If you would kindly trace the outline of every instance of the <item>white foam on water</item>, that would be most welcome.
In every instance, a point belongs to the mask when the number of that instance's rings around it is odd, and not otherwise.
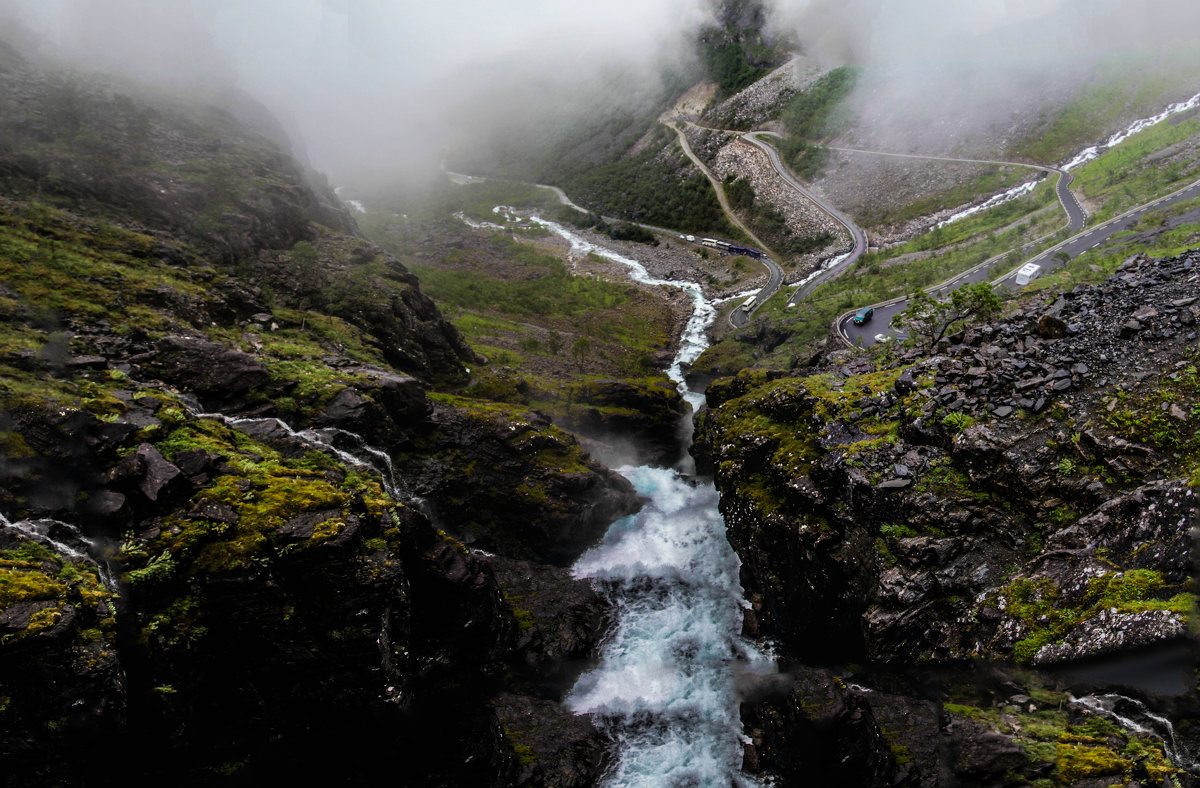
[[[954,214],[935,225],[934,229],[938,229],[949,224],[983,211],[1018,198],[1033,191],[1040,181],[1032,181],[1024,183],[993,196],[981,204],[967,208]]]
[[[106,548],[98,541],[84,536],[78,527],[72,524],[48,518],[29,519],[12,522],[0,513],[0,527],[15,530],[31,540],[39,542],[51,548],[56,552],[70,559],[85,561],[95,567],[104,586],[109,590],[115,592],[119,591],[117,582],[103,557]]]
[[[615,522],[601,544],[583,554],[573,569],[576,576],[597,579],[617,608],[617,623],[601,650],[601,665],[579,681],[567,701],[574,712],[596,714],[618,741],[619,759],[605,783],[610,788],[662,786],[754,784],[741,774],[742,742],[735,677],[738,669],[764,673],[774,671],[769,659],[740,637],[744,602],[738,577],[740,561],[725,537],[725,526],[717,507],[718,495],[712,483],[694,483],[671,470],[641,466],[620,469],[650,501],[641,513]]]
[[[616,623],[601,648],[601,664],[578,681],[567,701],[572,711],[595,715],[617,742],[617,760],[603,781],[606,788],[678,788],[682,786],[754,786],[755,782],[740,772],[745,738],[741,729],[736,678],[739,673],[774,673],[774,662],[740,637],[745,602],[739,580],[740,560],[728,542],[714,484],[696,482],[671,469],[631,466],[619,469],[649,501],[639,514],[615,521],[600,544],[583,554],[572,569],[576,577],[593,579],[615,605]],[[683,376],[683,365],[693,363],[708,345],[707,330],[718,313],[698,284],[654,278],[640,262],[588,241],[560,224],[535,216],[530,220],[568,241],[572,256],[593,254],[625,266],[635,281],[684,289],[694,306],[668,374],[694,409],[704,403],[703,395],[689,391]],[[502,208],[495,213],[509,218],[512,212]]]
[[[1092,713],[1110,719],[1133,733],[1154,738],[1161,742],[1165,754],[1174,765],[1193,774],[1200,774],[1200,764],[1180,748],[1177,742],[1174,727],[1169,719],[1153,712],[1142,701],[1117,694],[1109,693],[1090,695],[1071,699],[1071,704],[1086,709]]]
[[[1070,170],[1096,158],[1107,150],[1119,144],[1135,134],[1159,123],[1174,115],[1200,107],[1200,92],[1185,101],[1173,103],[1156,115],[1136,120],[1126,128],[1114,134],[1098,146],[1092,146],[1083,150],[1062,167],[1066,170]]]
[[[76,526],[51,519],[45,518],[30,520],[9,521],[4,515],[0,514],[0,526],[12,529],[33,540],[49,546],[57,552],[72,559],[81,559],[92,562],[92,558],[79,546],[68,544],[51,536],[51,531],[56,529],[63,530],[70,535],[77,545],[84,545],[86,541]]]

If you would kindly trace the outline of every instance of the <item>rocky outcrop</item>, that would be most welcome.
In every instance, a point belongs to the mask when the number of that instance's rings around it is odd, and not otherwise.
[[[214,410],[236,410],[245,408],[250,395],[261,390],[271,379],[265,366],[251,355],[202,338],[172,336],[160,340],[152,352],[130,358],[129,363],[143,380],[158,379],[170,384],[193,392]]]
[[[397,471],[411,491],[426,501],[436,521],[470,545],[509,556],[566,566],[603,535],[612,521],[641,507],[639,498],[628,480],[591,460],[572,436],[552,426],[547,418],[535,412],[500,404],[453,400],[434,409],[429,432],[393,448]]]
[[[743,560],[742,581],[752,608],[745,623],[748,633],[778,639],[791,659],[857,663],[899,670],[932,663],[948,666],[977,659],[1045,666],[1161,646],[1192,638],[1195,500],[1188,481],[1200,466],[1194,423],[1200,388],[1194,353],[1197,254],[1159,261],[1132,260],[1102,286],[1077,288],[1052,304],[1024,302],[1004,320],[960,332],[927,356],[914,352],[890,360],[835,353],[820,373],[804,379],[750,371],[709,386],[710,409],[698,416],[697,461],[716,477],[731,542]],[[1131,775],[1139,768],[1107,749],[1061,752],[1055,765],[1039,760],[1020,721],[986,711],[992,700],[949,701],[931,717],[902,692],[882,705],[878,677],[867,677],[862,701],[883,716],[924,718],[926,735],[908,740],[882,725],[886,740],[911,751],[882,784],[935,784],[939,770],[972,784],[1002,784],[1006,772],[1060,774],[1068,784],[1099,773]],[[760,710],[765,742],[806,730],[801,719],[778,712],[778,700]],[[838,747],[858,753],[862,735],[846,730]],[[790,765],[768,759],[769,771],[792,774]],[[1013,697],[1030,694],[1026,686],[1009,690]]]
[[[115,595],[104,586],[96,566],[79,554],[68,556],[46,547],[42,540],[13,528],[0,526],[0,749],[5,759],[5,782],[45,785],[87,782],[96,762],[117,745],[126,720],[127,702],[124,666],[116,648]],[[84,546],[76,533],[55,533],[54,538],[72,540],[77,547]]]
[[[589,459],[575,441],[537,415],[427,391],[465,379],[473,354],[403,265],[362,238],[329,193],[268,136],[242,126],[236,110],[190,108],[121,95],[100,77],[83,86],[0,49],[0,236],[9,272],[0,291],[0,460],[0,555],[0,783],[30,785],[130,782],[454,785],[592,785],[605,765],[608,741],[587,718],[573,718],[559,701],[603,631],[605,604],[564,570],[527,560],[566,564],[639,500],[626,481]],[[506,556],[499,579],[489,557],[450,535],[459,534]],[[112,753],[136,751],[140,757],[111,770]]]
[[[17,492],[50,483],[60,494],[42,497],[39,512],[81,521],[93,544],[108,544],[106,563],[120,585],[107,591],[90,559],[67,559],[53,548],[1,528],[0,659],[21,682],[0,684],[6,705],[0,732],[12,771],[34,785],[69,780],[84,766],[83,755],[135,739],[146,749],[138,774],[200,785],[222,775],[245,781],[279,777],[378,782],[402,756],[407,768],[400,784],[588,785],[606,762],[607,740],[587,719],[571,720],[558,702],[601,635],[606,607],[593,591],[561,569],[498,558],[499,580],[488,559],[433,528],[423,514],[389,499],[377,478],[315,453],[293,433],[265,431],[263,443],[217,421],[192,419],[177,399],[158,403],[159,416],[174,411],[170,424],[138,415],[102,421],[87,413],[61,421],[30,410],[7,423],[30,455],[23,466],[6,468]],[[72,445],[76,474],[49,478],[50,451]],[[105,736],[79,744],[93,726],[104,724]],[[503,704],[488,702],[507,681]],[[56,734],[39,733],[39,719]],[[347,764],[344,753],[362,750]]]
[[[569,386],[565,411],[557,420],[562,427],[586,437],[594,452],[604,457],[606,463],[614,467],[622,464],[672,466],[679,460],[683,452],[682,439],[688,408],[678,391],[665,380],[655,381],[645,385],[632,381],[605,379],[590,379]]]
[[[845,647],[845,655],[892,661],[998,656],[1038,662],[1068,659],[1169,640],[1182,635],[1190,572],[1194,499],[1184,483],[1165,478],[1193,473],[1194,449],[1185,437],[1199,389],[1189,353],[1192,256],[1158,262],[1131,263],[1103,287],[1074,290],[1052,312],[1065,331],[1052,331],[1041,307],[1027,308],[1004,321],[960,334],[929,359],[909,354],[900,365],[877,372],[846,362],[843,376],[794,379],[747,375],[709,389],[717,407],[702,418],[697,443],[700,460],[715,472],[732,541],[745,561],[743,576],[760,632],[783,637],[801,653],[817,630]],[[1154,327],[1129,335],[1126,314],[1160,315]]]
[[[827,670],[801,667],[795,671],[793,683],[788,693],[779,698],[746,705],[743,709],[743,723],[751,740],[747,756],[752,771],[778,776],[786,785],[816,784],[861,786],[868,788],[894,785],[892,778],[897,766],[868,704]]]

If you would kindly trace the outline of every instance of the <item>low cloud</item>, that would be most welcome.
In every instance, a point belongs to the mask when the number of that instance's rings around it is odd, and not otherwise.
[[[315,164],[340,180],[431,161],[468,119],[485,138],[490,124],[509,125],[513,119],[542,115],[591,89],[598,79],[617,71],[625,75],[622,93],[637,100],[665,69],[689,57],[689,38],[711,15],[707,0],[611,0],[583,5],[573,0],[461,0],[443,3],[384,0],[0,0],[0,13],[16,14],[46,48],[83,63],[181,87],[199,82],[237,85],[267,105],[281,119]]]
[[[1115,58],[1132,58],[1133,68],[1170,70],[1178,58],[1192,65],[1200,33],[1200,6],[1187,0],[986,0],[769,0],[771,23],[777,31],[794,37],[807,53],[829,66],[856,64],[870,67],[854,99],[859,120],[854,142],[894,150],[983,154],[989,146],[1020,133],[1041,113],[1052,110]],[[1163,90],[1161,101],[1177,100],[1200,88],[1182,77]]]

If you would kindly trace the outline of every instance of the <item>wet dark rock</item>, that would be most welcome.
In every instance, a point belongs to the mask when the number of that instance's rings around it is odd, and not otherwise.
[[[678,461],[683,451],[681,441],[682,425],[689,407],[674,387],[658,385],[641,385],[635,382],[606,379],[597,379],[571,384],[568,393],[570,404],[564,417],[557,421],[561,426],[587,439],[592,452],[613,468],[628,464],[648,464],[669,467]]]
[[[100,517],[108,517],[121,511],[125,504],[126,498],[123,494],[108,490],[97,490],[88,496],[85,508],[88,513]]]
[[[414,378],[375,368],[354,366],[346,368],[347,372],[358,375],[361,382],[354,387],[347,387],[338,392],[312,420],[313,427],[333,427],[353,433],[378,446],[390,445],[406,438],[421,430],[432,408],[426,396],[426,385]]]
[[[1122,323],[1120,337],[1125,338],[1132,337],[1142,330],[1142,324],[1137,320],[1132,318]]]
[[[572,436],[550,425],[548,419],[533,412],[514,409],[486,415],[452,407],[438,407],[429,418],[434,430],[420,436],[420,449],[404,443],[396,447],[396,471],[417,495],[425,499],[439,524],[471,545],[516,558],[536,560],[560,566],[570,565],[588,546],[598,541],[613,520],[640,509],[641,501],[628,480],[589,458]]]
[[[301,540],[312,538],[316,526],[342,516],[339,509],[307,512],[292,517],[279,529],[279,533],[286,537]]]
[[[970,784],[981,785],[993,784],[1001,779],[1009,771],[1026,765],[1027,758],[1023,748],[1009,737],[988,728],[973,720],[957,717],[950,728],[952,745],[955,757],[955,772],[968,780]]]
[[[1059,338],[1066,336],[1068,327],[1066,322],[1059,317],[1048,314],[1043,316],[1039,319],[1037,328],[1039,336],[1046,338]]]
[[[790,691],[783,697],[742,705],[743,726],[752,739],[753,759],[758,771],[776,775],[787,785],[852,785],[867,788],[893,785],[896,763],[869,705],[858,694],[848,691],[829,671],[798,666]]]
[[[517,773],[508,784],[515,787],[534,786],[541,788],[588,788],[598,784],[610,759],[610,740],[593,721],[590,716],[574,714],[557,702],[507,694],[496,697],[494,707],[506,740],[519,754]]]
[[[249,393],[262,389],[271,379],[264,366],[253,356],[217,343],[195,337],[172,336],[159,340],[153,352],[129,359],[141,376],[150,379],[157,379],[195,393],[208,406],[214,409],[234,410],[244,405]]]
[[[1039,665],[1076,661],[1101,655],[1155,645],[1187,637],[1187,624],[1182,614],[1165,610],[1151,610],[1123,613],[1113,609],[1101,611],[1097,616],[1085,620],[1065,635],[1060,642],[1048,644],[1037,651],[1032,661]]]

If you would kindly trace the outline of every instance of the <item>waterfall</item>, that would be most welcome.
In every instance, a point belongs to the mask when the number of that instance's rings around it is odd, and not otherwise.
[[[737,681],[745,673],[774,673],[773,662],[740,637],[744,603],[739,578],[740,561],[727,540],[715,486],[673,470],[643,466],[618,468],[649,501],[640,513],[614,522],[602,542],[581,557],[572,569],[576,577],[593,579],[616,610],[616,624],[601,648],[600,665],[579,680],[566,702],[575,713],[592,713],[617,741],[617,760],[604,780],[607,788],[756,785],[740,771],[744,738],[740,726]],[[587,241],[558,224],[535,216],[530,220],[567,240],[574,255],[594,254],[625,266],[636,281],[686,290],[694,306],[668,374],[694,410],[704,402],[703,395],[688,390],[682,367],[693,362],[707,346],[706,330],[717,314],[697,283],[654,279],[639,262]]]
[[[99,541],[85,537],[75,525],[48,518],[12,521],[0,513],[0,527],[12,529],[31,539],[47,546],[56,552],[72,560],[82,560],[96,567],[99,577],[106,588],[114,593],[118,592],[118,583],[104,560],[98,560],[95,556],[103,554],[103,548]]]
[[[1119,144],[1135,134],[1161,122],[1173,115],[1200,107],[1200,92],[1185,101],[1171,104],[1161,112],[1153,116],[1136,120],[1124,129],[1114,134],[1098,145],[1086,148],[1074,157],[1067,163],[1063,165],[1063,169],[1071,170],[1096,158],[1109,149]]]
[[[1127,730],[1137,734],[1150,736],[1162,742],[1164,752],[1174,765],[1193,774],[1200,774],[1200,764],[1179,748],[1171,721],[1164,716],[1152,712],[1142,701],[1112,693],[1071,698],[1071,703],[1100,716],[1108,718]]]
[[[362,436],[347,430],[331,427],[296,430],[280,419],[272,417],[235,417],[217,412],[195,412],[195,417],[216,420],[232,427],[246,427],[265,426],[282,431],[287,437],[330,455],[352,468],[371,471],[380,476],[385,491],[394,499],[400,501],[413,501],[416,497],[406,493],[397,481],[391,457],[384,451],[368,444]],[[348,444],[350,449],[341,448],[336,443]]]

